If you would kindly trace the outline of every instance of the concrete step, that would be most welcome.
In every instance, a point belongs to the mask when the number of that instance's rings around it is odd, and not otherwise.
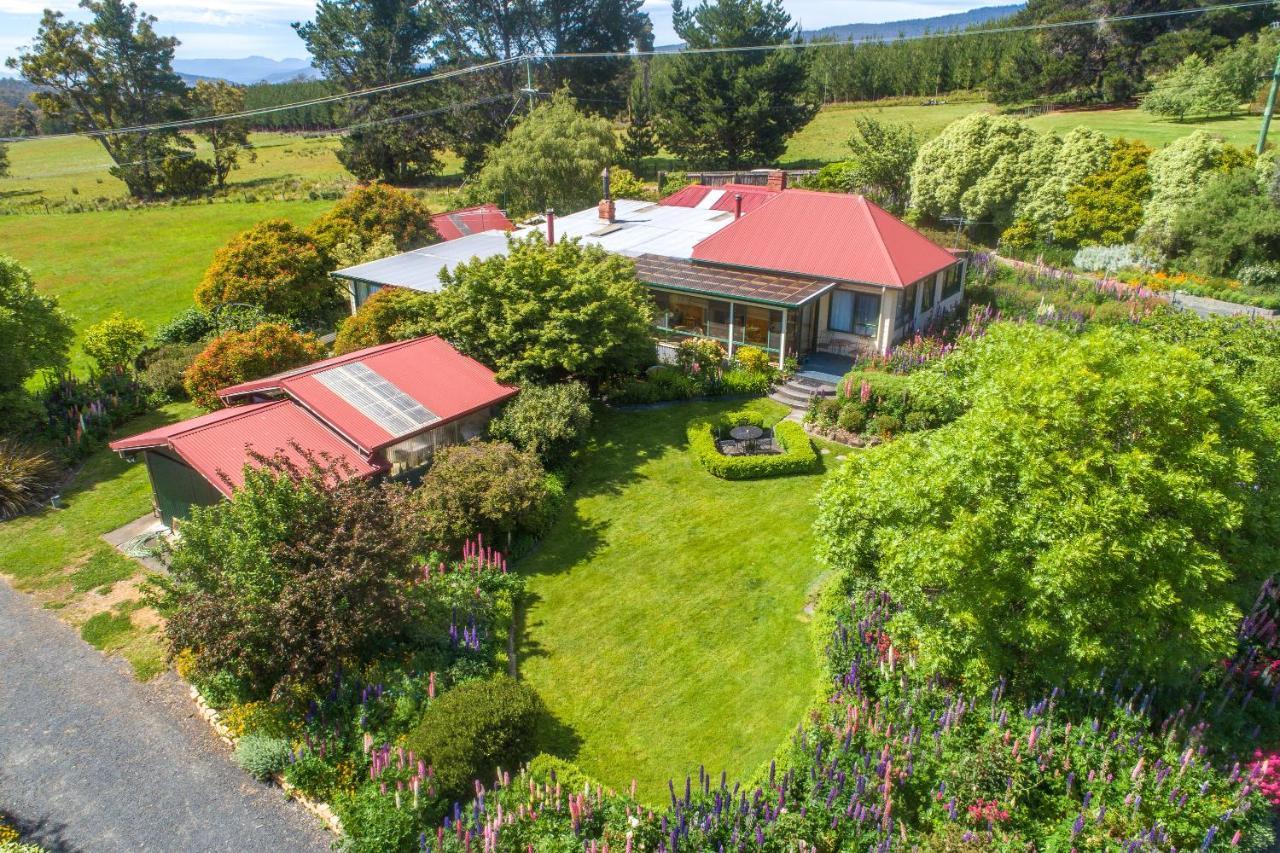
[[[807,408],[810,400],[814,395],[808,391],[803,389],[797,389],[788,385],[777,386],[771,395],[772,398],[793,406]]]
[[[791,397],[782,395],[776,390],[769,395],[769,399],[788,407],[794,412],[806,412],[808,407],[808,402],[801,402]]]

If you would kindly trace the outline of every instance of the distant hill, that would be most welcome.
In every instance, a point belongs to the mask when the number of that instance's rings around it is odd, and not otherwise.
[[[925,18],[909,19],[878,23],[855,23],[829,26],[818,29],[801,31],[805,39],[867,40],[896,38],[901,35],[916,36],[929,32],[963,29],[1012,15],[1024,9],[1025,3],[977,8],[964,12]],[[656,51],[671,51],[679,49],[682,44],[670,44],[656,47]]]
[[[830,26],[802,32],[806,39],[818,38],[844,40],[890,39],[900,35],[917,36],[927,32],[963,29],[983,24],[993,20],[1010,16],[1024,8],[1024,3],[978,8],[964,12],[933,17],[902,20],[879,23],[856,23]]]
[[[202,59],[174,59],[173,69],[189,82],[199,79],[219,79],[240,84],[249,84],[261,82],[284,82],[299,78],[316,79],[320,76],[308,60],[295,58],[276,60],[260,56],[251,56],[239,59],[214,58]]]

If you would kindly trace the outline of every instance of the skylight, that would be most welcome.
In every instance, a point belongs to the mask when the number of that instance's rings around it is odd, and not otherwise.
[[[439,419],[436,415],[362,362],[354,362],[317,373],[314,378],[339,397],[396,438],[420,429]]]

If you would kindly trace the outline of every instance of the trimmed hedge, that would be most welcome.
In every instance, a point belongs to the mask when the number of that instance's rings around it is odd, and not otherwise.
[[[808,436],[801,425],[790,421],[782,421],[773,425],[774,439],[783,449],[783,453],[740,456],[726,456],[717,449],[716,442],[734,427],[747,424],[766,427],[764,416],[750,412],[736,412],[712,419],[700,418],[691,422],[686,430],[690,446],[702,467],[714,476],[731,480],[754,479],[812,472],[818,468],[818,456]]]

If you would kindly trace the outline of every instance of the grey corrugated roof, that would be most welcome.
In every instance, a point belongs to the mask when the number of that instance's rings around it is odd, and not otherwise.
[[[474,258],[485,258],[507,253],[507,232],[494,230],[479,233],[336,271],[334,276],[434,293],[440,289],[439,274],[442,270]]]
[[[577,238],[588,244],[599,245],[607,251],[632,257],[646,254],[672,258],[690,258],[695,245],[731,222],[733,213],[662,205],[650,202],[622,199],[616,201],[616,221],[612,224],[601,221],[596,207],[555,218],[556,239]],[[442,270],[474,258],[493,257],[507,253],[507,233],[500,231],[487,231],[336,271],[335,276],[435,293],[440,289],[439,275]],[[520,228],[512,236],[517,239],[535,232],[545,234],[545,222]]]

